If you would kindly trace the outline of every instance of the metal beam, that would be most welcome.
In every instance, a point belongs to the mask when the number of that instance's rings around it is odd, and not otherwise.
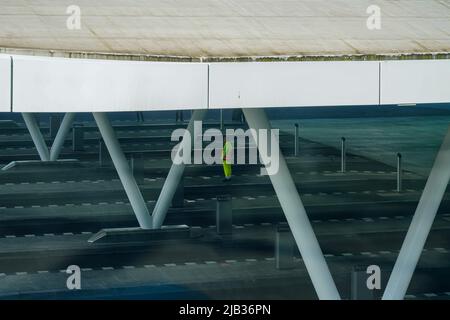
[[[66,113],[59,127],[55,138],[52,145],[50,152],[50,161],[55,161],[57,160],[59,156],[65,141],[65,139],[70,130],[72,125],[75,118],[75,113]]]
[[[284,158],[280,151],[279,154],[279,168],[278,172],[269,176],[296,242],[317,294],[320,299],[331,299],[335,300],[340,299],[340,297],[324,257],[295,185]],[[243,109],[249,128],[256,129],[251,133],[257,142],[257,132],[261,129],[265,129],[272,130],[264,110],[256,108]],[[280,146],[276,140],[275,145],[269,146],[272,151]]]
[[[149,213],[144,199],[140,191],[130,168],[113,129],[106,114],[94,112],[93,115],[103,139],[109,152],[117,172],[140,226],[143,229],[152,229],[152,219]]]
[[[50,156],[49,151],[44,138],[40,130],[35,117],[33,113],[22,113],[22,116],[25,122],[25,124],[29,132],[37,150],[42,161],[50,161]]]
[[[185,168],[185,163],[179,164],[172,164],[171,168],[166,179],[159,197],[153,211],[153,229],[161,228],[164,222],[168,210],[179,183],[181,179]],[[186,143],[191,145],[196,137],[193,137],[194,125],[194,121],[201,121],[204,117],[207,111],[208,110],[194,110],[187,128],[187,130],[183,137],[180,147],[186,150]],[[192,139],[188,139],[188,137],[192,137]]]
[[[450,177],[450,127],[438,152],[438,153],[417,207],[408,231],[383,296],[384,300],[396,300],[403,299],[405,295],[429,233],[448,184]]]

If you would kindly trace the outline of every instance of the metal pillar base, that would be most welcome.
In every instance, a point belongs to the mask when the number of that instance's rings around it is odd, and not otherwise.
[[[405,295],[416,267],[437,212],[450,179],[450,127],[439,150],[414,215],[401,249],[393,270],[389,279],[383,298],[387,300],[396,300],[403,299]]]
[[[149,213],[144,199],[139,189],[135,179],[121,148],[118,140],[106,114],[104,113],[92,113],[96,122],[102,137],[105,143],[117,172],[124,188],[131,205],[141,228],[144,229],[152,229],[152,219]]]
[[[277,173],[269,176],[296,242],[317,294],[320,299],[341,299],[328,267],[301,200],[284,158],[280,150],[279,155],[279,169]],[[258,140],[257,134],[259,130],[264,129],[270,130],[271,127],[264,110],[256,108],[243,109],[247,122],[252,130],[254,141]],[[277,140],[275,144],[270,146],[270,150],[280,149]]]

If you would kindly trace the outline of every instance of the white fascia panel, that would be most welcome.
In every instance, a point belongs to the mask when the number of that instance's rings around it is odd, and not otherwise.
[[[210,67],[210,109],[223,108],[280,107],[325,106],[360,105],[377,105],[379,101],[379,62],[354,61],[329,61],[325,62],[306,62],[212,63]]]
[[[78,59],[13,56],[14,61],[13,94],[13,111],[18,112],[94,112],[164,110],[207,109],[208,75],[208,65],[196,63],[149,62]]]

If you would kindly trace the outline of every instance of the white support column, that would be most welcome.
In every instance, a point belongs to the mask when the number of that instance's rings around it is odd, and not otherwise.
[[[141,228],[144,229],[152,229],[152,219],[149,213],[144,199],[139,189],[132,172],[124,155],[114,131],[110,123],[106,113],[96,112],[93,115],[103,139],[109,152],[115,167],[128,198]]]
[[[158,229],[163,225],[167,212],[169,208],[178,185],[182,177],[185,168],[185,164],[172,164],[171,168],[166,179],[159,197],[156,204],[152,215],[153,219],[153,228]],[[187,133],[183,137],[180,147],[186,150],[185,145],[190,143],[192,147],[193,140],[197,137],[193,137],[194,131],[194,122],[203,120],[207,110],[194,110],[187,128]],[[189,134],[192,139],[185,139]]]
[[[66,137],[71,128],[73,122],[75,118],[75,113],[66,113],[62,121],[57,133],[50,151],[50,161],[56,161],[58,158],[64,144],[65,140]]]
[[[399,300],[404,298],[429,233],[448,184],[450,179],[450,127],[439,150],[414,215],[393,270],[390,277],[385,291],[383,297],[386,300]]]
[[[22,116],[25,122],[27,128],[29,132],[37,150],[42,161],[50,161],[50,156],[49,151],[44,138],[41,132],[33,113],[22,113]]]
[[[279,151],[279,169],[277,173],[269,176],[289,225],[307,269],[319,299],[339,300],[340,297],[326,262],[307,215],[291,175],[284,159],[283,155]],[[264,110],[255,108],[243,109],[249,127],[256,130],[251,134],[256,134],[261,129],[271,129],[271,127]],[[280,146],[277,141],[276,144],[269,147],[272,151]],[[256,142],[257,137],[253,136]],[[271,133],[268,133],[269,138]]]

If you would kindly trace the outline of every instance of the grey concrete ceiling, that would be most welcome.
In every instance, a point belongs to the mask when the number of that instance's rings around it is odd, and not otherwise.
[[[381,1],[351,0],[162,0],[0,0],[0,48],[27,48],[32,53],[45,54],[52,50],[61,55],[67,55],[71,52],[148,55],[152,56],[221,57],[322,55],[369,55],[450,52],[450,0],[385,0]],[[368,6],[374,4],[381,8],[381,30],[369,30],[366,25]],[[65,26],[69,16],[66,12],[67,7],[75,4],[81,8],[81,30],[70,30]]]

